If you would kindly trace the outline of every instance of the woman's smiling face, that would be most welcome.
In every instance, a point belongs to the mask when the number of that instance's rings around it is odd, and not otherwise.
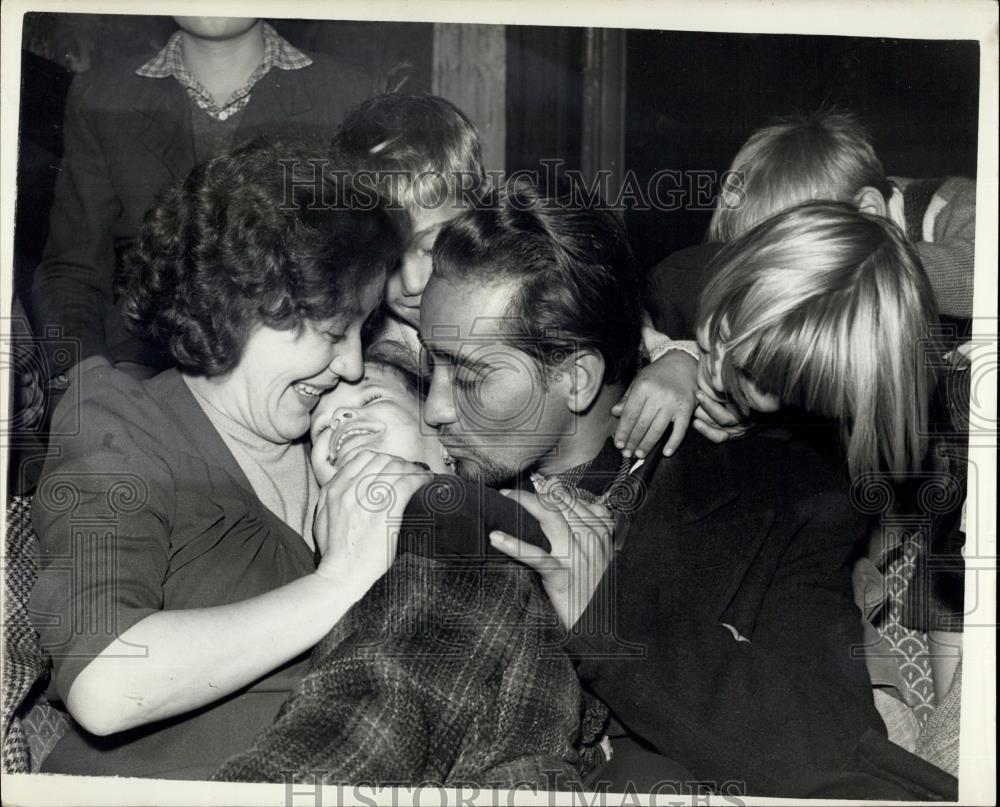
[[[312,415],[310,433],[313,444],[313,465],[321,484],[329,478],[339,459],[354,449],[365,448],[394,455],[413,462],[423,462],[435,473],[449,473],[442,448],[433,429],[422,426],[420,397],[402,373],[389,365],[367,361],[364,366],[364,378],[354,383],[342,383],[322,396]]]
[[[265,440],[279,444],[295,441],[308,433],[312,414],[323,395],[342,381],[357,381],[363,374],[361,331],[365,321],[380,299],[381,283],[371,283],[368,288],[360,289],[356,303],[342,313],[321,322],[305,320],[296,328],[282,330],[260,324],[249,334],[238,364],[225,375],[208,379],[200,384],[202,394],[207,395],[213,406]]]

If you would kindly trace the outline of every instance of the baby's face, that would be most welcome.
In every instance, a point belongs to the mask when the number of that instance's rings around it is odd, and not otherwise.
[[[341,382],[337,387],[323,395],[312,414],[310,433],[313,445],[312,458],[315,474],[322,485],[332,476],[339,460],[355,449],[364,448],[394,455],[413,462],[423,462],[435,473],[448,473],[441,444],[431,429],[421,428],[419,396],[410,389],[400,372],[382,364],[366,362],[364,379],[355,383]]]

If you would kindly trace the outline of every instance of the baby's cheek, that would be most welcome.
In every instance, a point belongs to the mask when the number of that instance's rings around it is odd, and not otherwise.
[[[329,460],[332,431],[324,429],[313,442],[311,454],[311,464],[318,483],[322,486],[334,476],[334,467]]]
[[[310,425],[310,435],[314,441],[321,431],[330,427],[332,421],[332,417],[336,407],[332,399],[326,395],[321,397],[319,402],[311,414]]]
[[[382,444],[381,450],[412,462],[427,462],[427,448],[418,429],[414,428],[401,427],[394,423],[386,432],[386,437]]]

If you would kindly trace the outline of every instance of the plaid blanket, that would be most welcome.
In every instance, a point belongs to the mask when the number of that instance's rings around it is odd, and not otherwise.
[[[508,561],[489,564],[435,560],[403,553],[391,569],[314,650],[309,672],[283,707],[274,725],[260,735],[250,749],[229,760],[215,776],[216,780],[326,784],[417,785],[511,787],[524,783],[557,790],[576,782],[603,757],[598,745],[606,720],[606,707],[583,693],[571,662],[560,649],[561,628],[534,574]]]
[[[14,496],[10,499],[6,507],[4,549],[2,558],[4,589],[2,675],[2,752],[0,766],[5,773],[27,773],[37,771],[40,764],[68,728],[68,717],[47,702],[43,694],[48,682],[48,664],[28,615],[29,596],[37,576],[34,560],[38,550],[36,536],[30,522],[31,497]]]

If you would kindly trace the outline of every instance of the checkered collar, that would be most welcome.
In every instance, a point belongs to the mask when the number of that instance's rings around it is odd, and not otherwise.
[[[600,453],[592,459],[582,464],[562,472],[546,477],[548,481],[557,483],[561,487],[573,490],[576,494],[589,501],[596,501],[603,498],[605,493],[628,476],[637,461],[624,458],[621,453],[614,445],[613,439],[609,438],[604,444]]]
[[[264,42],[264,56],[261,63],[243,86],[239,89],[220,107],[205,88],[188,72],[183,63],[182,46],[182,31],[177,31],[171,36],[167,43],[155,56],[135,71],[137,75],[149,78],[174,78],[184,87],[192,101],[209,115],[218,120],[224,120],[241,111],[249,101],[251,92],[258,81],[273,68],[284,70],[297,70],[312,64],[312,59],[278,34],[273,27],[266,23],[261,23]]]

